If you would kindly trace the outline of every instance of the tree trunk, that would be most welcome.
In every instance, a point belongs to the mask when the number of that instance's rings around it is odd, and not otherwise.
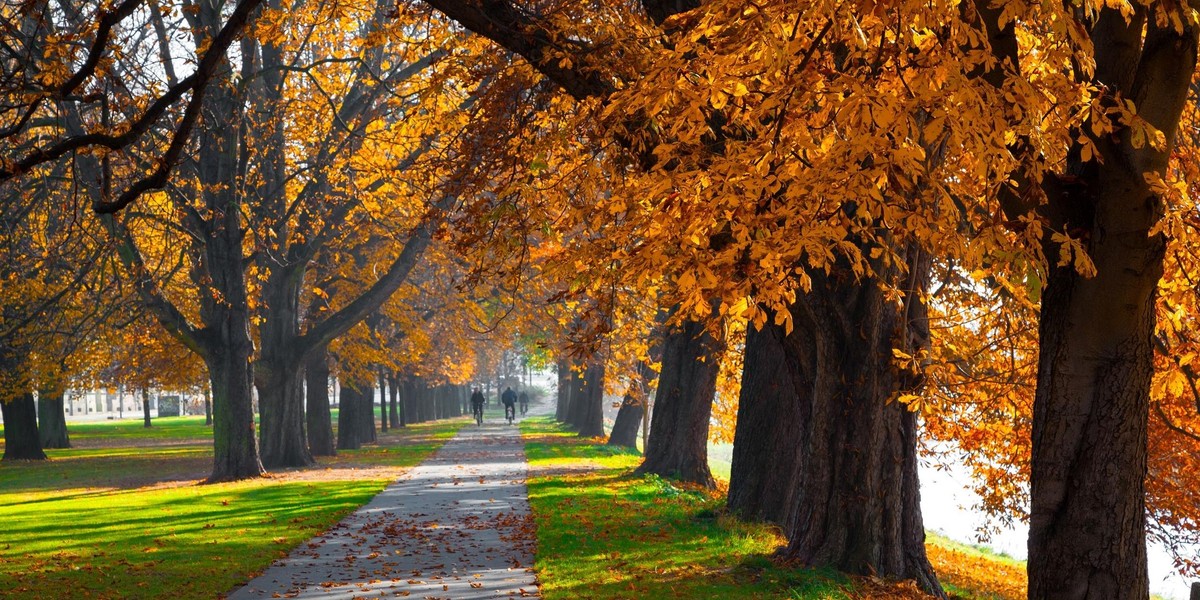
[[[1054,267],[1045,288],[1041,309],[1038,383],[1034,405],[1029,552],[1030,599],[1144,599],[1148,597],[1144,507],[1149,386],[1153,373],[1154,300],[1164,249],[1163,238],[1146,236],[1149,207],[1145,205],[1113,216],[1105,235],[1093,238],[1091,255],[1099,273],[1091,280],[1080,276],[1070,267]],[[1119,190],[1129,190],[1131,181],[1105,181]]]
[[[389,426],[389,421],[387,411],[388,406],[387,399],[387,389],[388,391],[386,376],[381,372],[378,378],[380,417],[380,433],[387,433]]]
[[[305,271],[303,263],[281,266],[272,262],[269,266],[262,266],[269,274],[263,285],[263,319],[259,325],[260,353],[255,365],[255,384],[258,391],[260,415],[260,451],[263,464],[268,468],[302,467],[311,465],[315,462],[309,450],[305,420],[302,371],[304,356],[298,346],[300,327],[299,299]]]
[[[43,460],[47,458],[41,445],[36,416],[37,410],[33,393],[24,393],[7,402],[0,402],[0,414],[3,418],[5,442],[3,460]]]
[[[389,421],[393,429],[405,426],[404,420],[399,407],[399,379],[393,371],[388,377],[389,400]]]
[[[47,391],[39,392],[37,403],[39,437],[42,449],[50,448],[61,449],[71,447],[65,416],[65,409],[64,394],[60,391]]]
[[[351,450],[360,448],[363,444],[376,442],[372,387],[371,382],[361,382],[349,380],[342,382],[338,426],[338,450]]]
[[[315,462],[309,450],[305,422],[302,371],[297,366],[274,361],[263,355],[255,366],[255,384],[259,396],[261,459],[266,468],[302,467],[311,465]]]
[[[917,415],[893,399],[899,391],[915,387],[913,374],[894,368],[893,347],[912,352],[913,339],[927,339],[924,305],[916,301],[906,309],[886,299],[878,283],[858,281],[847,269],[835,269],[831,275],[814,274],[811,292],[800,295],[791,310],[795,330],[782,340],[784,359],[793,371],[792,382],[799,398],[798,434],[801,462],[786,556],[802,564],[833,567],[844,572],[916,580],[921,588],[940,597],[945,597],[926,557],[916,461]],[[913,271],[926,274],[915,286],[927,281],[928,260],[920,257]],[[919,290],[908,298],[920,299]]]
[[[421,384],[420,392],[422,411],[422,418],[423,422],[433,421],[437,419],[435,388],[430,386],[426,380],[422,379]]]
[[[644,419],[648,401],[648,389],[653,387],[657,375],[650,364],[643,362],[638,365],[636,379],[630,383],[617,415],[607,444],[632,448],[637,448],[638,433]],[[650,354],[653,360],[661,360],[661,330],[657,330],[653,337],[656,341],[651,350]]]
[[[141,391],[142,395],[142,403],[144,424],[143,425],[144,428],[152,428],[150,401],[150,396],[147,388],[143,388]]]
[[[609,445],[621,446],[631,448],[636,448],[638,439],[638,431],[640,427],[644,408],[643,401],[631,391],[625,394],[617,415],[607,443]]]
[[[254,419],[252,394],[251,347],[248,330],[244,326],[249,321],[233,322],[226,333],[233,334],[239,331],[245,335],[237,335],[239,343],[226,345],[228,352],[214,353],[205,357],[209,373],[213,400],[213,414],[214,466],[208,482],[229,481],[261,476],[265,472],[259,459]]]
[[[585,393],[586,377],[586,367],[578,368],[583,366],[576,360],[572,360],[572,368],[570,372],[568,387],[568,403],[567,424],[578,431],[583,425],[588,411],[587,397]]]
[[[403,381],[403,394],[401,400],[402,407],[401,408],[406,424],[413,424],[420,423],[416,399],[417,389],[415,378],[411,376],[404,376]]]
[[[315,350],[307,357],[305,369],[306,385],[306,420],[309,448],[312,456],[336,456],[336,451],[333,436],[329,391],[330,371],[328,361],[327,349],[323,346]]]
[[[797,507],[796,500],[797,488],[801,480],[802,447],[798,442],[802,434],[800,390],[784,354],[785,329],[769,319],[762,329],[748,328],[744,354],[744,365],[738,409],[727,505],[730,511],[747,520],[759,520],[779,524],[784,532],[791,532]]]
[[[651,473],[695,483],[708,487],[715,487],[707,461],[707,450],[709,422],[719,368],[718,358],[723,340],[715,338],[701,323],[690,320],[671,328],[665,337],[661,372],[655,398],[644,462],[637,469],[636,473]]]
[[[1100,158],[1091,162],[1080,162],[1077,152],[1069,156],[1067,177],[1049,181],[1061,186],[1047,188],[1049,231],[1077,230],[1073,237],[1083,240],[1097,273],[1091,278],[1081,276],[1071,265],[1050,267],[1040,314],[1039,366],[1033,413],[1030,502],[1029,599],[1084,599],[1143,600],[1149,596],[1145,539],[1145,479],[1147,471],[1147,425],[1153,365],[1156,297],[1166,247],[1163,234],[1149,235],[1163,215],[1163,201],[1148,182],[1156,175],[1168,179],[1169,158],[1197,62],[1197,29],[1189,23],[1177,30],[1138,10],[1128,18],[1110,9],[1102,13],[1097,26],[1095,79],[1104,83],[1107,103],[1133,100],[1142,119],[1165,135],[1165,146],[1132,143],[1129,129],[1095,136],[1083,125]],[[1058,244],[1047,239],[1046,252],[1056,252]]]
[[[578,435],[582,437],[603,437],[605,432],[603,419],[605,375],[605,360],[603,356],[597,354],[589,362],[584,377],[581,396],[582,412]]]

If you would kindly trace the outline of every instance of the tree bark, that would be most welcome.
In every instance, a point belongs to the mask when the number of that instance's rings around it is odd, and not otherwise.
[[[336,451],[333,435],[329,391],[330,370],[328,362],[328,354],[325,346],[314,351],[307,357],[305,366],[306,388],[306,420],[309,449],[313,456],[336,456]]]
[[[917,386],[914,375],[893,366],[893,347],[915,352],[912,347],[928,339],[923,302],[908,302],[903,307],[887,300],[876,281],[860,281],[847,269],[834,269],[831,275],[813,274],[812,291],[800,295],[791,310],[795,331],[782,339],[783,357],[789,367],[799,403],[799,434],[795,441],[800,449],[799,479],[794,501],[794,515],[783,517],[792,521],[785,556],[802,564],[833,567],[844,572],[915,580],[924,591],[945,597],[925,553],[916,456],[917,415],[893,399],[900,392]],[[910,285],[923,286],[928,276],[928,259],[911,249],[912,275],[925,275]],[[924,287],[908,287],[908,300],[919,300]],[[755,340],[768,343],[758,349],[771,351],[771,338]]]
[[[670,329],[665,337],[661,372],[655,398],[644,462],[637,469],[637,473],[651,473],[695,483],[708,487],[715,486],[707,461],[707,450],[709,422],[719,368],[718,358],[723,341],[715,337],[700,323],[689,320]]]
[[[638,365],[635,381],[631,381],[617,414],[608,444],[636,449],[639,430],[642,426],[646,413],[649,395],[647,390],[654,386],[657,375],[651,365],[644,361]],[[660,311],[656,318],[656,327],[651,336],[653,340],[649,354],[651,361],[661,361],[663,331],[662,326],[667,316],[666,311]]]
[[[149,390],[146,387],[141,390],[142,399],[143,417],[144,421],[143,426],[145,428],[152,428]]]
[[[584,375],[581,393],[581,419],[578,425],[579,429],[578,437],[603,437],[605,432],[603,419],[605,376],[606,369],[604,356],[596,355],[589,360],[587,369]]]
[[[416,424],[421,422],[418,407],[416,396],[417,392],[416,378],[410,375],[406,375],[403,379],[403,393],[401,398],[402,410],[405,419],[408,424]]]
[[[802,447],[798,442],[802,436],[801,391],[784,354],[785,328],[769,319],[760,331],[749,326],[745,344],[743,373],[740,393],[727,504],[729,510],[743,519],[770,522],[780,525],[783,531],[790,533],[797,507],[796,498],[801,477]]]
[[[393,428],[404,427],[405,425],[399,406],[399,379],[394,371],[388,375],[389,403],[389,422]]]
[[[40,442],[36,413],[35,399],[32,393],[24,393],[7,402],[0,402],[0,414],[3,418],[4,424],[5,446],[2,460],[43,460],[47,459]]]
[[[60,391],[46,391],[39,392],[37,401],[38,427],[41,447],[45,449],[49,448],[62,449],[71,447],[68,430],[66,424],[64,394]]]
[[[208,482],[229,481],[261,476],[265,472],[259,459],[253,411],[251,357],[252,346],[247,327],[249,321],[234,318],[226,322],[230,326],[223,332],[230,337],[226,352],[215,352],[204,357],[209,372],[213,399],[213,412],[214,466]]]
[[[376,442],[372,389],[372,383],[349,380],[342,382],[338,426],[338,450],[351,450],[360,448],[363,444]]]
[[[577,430],[582,427],[587,413],[587,397],[585,393],[586,378],[586,366],[581,364],[577,359],[571,359],[572,367],[569,372],[568,391],[567,425]]]
[[[644,407],[644,400],[638,397],[633,391],[626,392],[616,417],[607,444],[631,448],[637,448],[638,434],[642,419]]]
[[[1149,596],[1145,544],[1145,493],[1147,425],[1157,286],[1162,273],[1165,242],[1161,234],[1149,235],[1163,215],[1163,200],[1147,182],[1159,178],[1169,181],[1170,156],[1196,68],[1198,29],[1185,19],[1179,29],[1165,22],[1157,9],[1140,6],[1127,13],[1110,7],[1099,10],[1087,29],[1096,62],[1089,82],[1099,89],[1098,106],[1132,102],[1139,118],[1162,134],[1165,144],[1135,143],[1131,128],[1114,122],[1116,130],[1097,132],[1087,120],[1073,134],[1062,177],[1048,174],[1035,182],[1019,176],[1000,191],[1000,203],[1011,220],[1036,210],[1045,224],[1044,255],[1058,257],[1059,246],[1049,232],[1066,232],[1084,244],[1097,274],[1087,279],[1070,266],[1050,265],[1039,317],[1039,366],[1034,404],[1030,485],[1029,598],[1143,600]],[[1000,8],[980,0],[975,1],[976,26],[987,34],[987,45],[1000,68],[978,69],[979,76],[1000,91],[1021,66],[1015,26],[996,20]],[[1038,197],[1031,187],[1039,184],[1047,202],[1027,207],[1024,199]],[[1090,143],[1098,158],[1084,162],[1081,145]],[[1025,165],[1043,157],[1021,157]]]
[[[255,364],[255,385],[258,391],[260,419],[259,431],[262,463],[268,468],[308,467],[315,462],[309,450],[305,420],[302,380],[303,372],[289,360],[277,362],[271,357],[264,355]],[[267,328],[265,322],[260,330]],[[266,343],[262,347],[266,352]]]

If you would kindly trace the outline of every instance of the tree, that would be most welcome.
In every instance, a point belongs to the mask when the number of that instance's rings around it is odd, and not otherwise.
[[[1065,164],[1058,171],[1044,162],[1043,149],[1018,136],[1011,151],[1022,162],[1019,176],[997,190],[1010,214],[1034,210],[1042,227],[1046,255],[1062,257],[1049,263],[1041,305],[1038,383],[1033,406],[1029,561],[1030,598],[1146,598],[1148,594],[1145,548],[1145,488],[1148,404],[1153,368],[1156,290],[1163,273],[1165,239],[1159,225],[1164,213],[1170,155],[1196,68],[1198,31],[1191,8],[1150,2],[1125,11],[1099,6],[1089,14],[1066,13],[1061,16],[1084,27],[1085,39],[1076,52],[1093,60],[1072,74],[1088,90],[1092,111],[1070,130]],[[977,2],[970,18],[987,36],[988,48],[999,61],[980,74],[1000,95],[1027,80],[1030,58],[1021,55],[1016,39],[1018,16]],[[1015,107],[1004,113],[1015,125],[1020,120]],[[1028,207],[1029,197],[1042,201]]]

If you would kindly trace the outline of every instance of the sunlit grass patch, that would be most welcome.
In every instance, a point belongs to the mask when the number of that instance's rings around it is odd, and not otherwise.
[[[49,451],[50,461],[0,463],[0,584],[5,598],[47,598],[67,591],[75,598],[213,598],[243,583],[304,540],[324,530],[378,493],[399,473],[399,468],[415,465],[434,452],[467,421],[458,419],[411,426],[380,435],[380,444],[344,452],[309,469],[294,469],[276,477],[210,485],[198,483],[211,470],[212,445],[162,445],[163,438],[132,436],[123,446]]]
[[[537,567],[545,598],[846,598],[846,579],[831,572],[780,568],[769,557],[783,541],[773,527],[743,523],[719,513],[724,501],[707,491],[689,488],[655,476],[635,477],[630,474],[641,458],[631,451],[592,444],[560,429],[547,419],[528,420],[522,424],[532,474],[547,468],[552,475],[532,477],[528,483],[538,534]],[[570,466],[593,466],[592,471],[571,471]]]
[[[0,586],[10,598],[45,598],[50,590],[71,590],[73,597],[116,598],[211,598],[246,580],[300,542],[320,532],[382,490],[387,481],[274,482],[266,478],[248,481],[204,486],[194,484],[175,488],[91,491],[70,489],[60,498],[6,506],[3,519],[4,545],[0,547]]]

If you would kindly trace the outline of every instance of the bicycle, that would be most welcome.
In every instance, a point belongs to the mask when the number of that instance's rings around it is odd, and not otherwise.
[[[515,407],[511,405],[505,405],[505,415],[509,425],[512,425],[515,417]]]
[[[480,405],[476,405],[472,407],[473,417],[474,415],[475,419],[478,426],[482,426],[483,422],[483,407]]]

